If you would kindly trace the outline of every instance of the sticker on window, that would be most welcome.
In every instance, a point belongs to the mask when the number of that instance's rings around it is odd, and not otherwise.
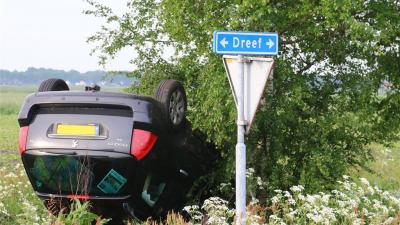
[[[127,181],[127,179],[125,178],[116,171],[112,169],[108,172],[108,173],[97,186],[101,191],[107,194],[113,194],[118,192],[121,188]]]

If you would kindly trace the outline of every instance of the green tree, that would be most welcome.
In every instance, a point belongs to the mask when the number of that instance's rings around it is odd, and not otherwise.
[[[321,190],[333,187],[336,180],[352,168],[364,167],[366,162],[372,159],[368,145],[373,142],[388,143],[398,138],[400,116],[399,112],[400,100],[399,90],[400,80],[400,2],[396,0],[313,0],[295,1],[249,0],[129,0],[124,15],[117,16],[106,6],[90,1],[91,9],[85,12],[105,19],[105,25],[95,34],[89,38],[89,42],[95,43],[100,62],[104,63],[124,47],[133,46],[135,53],[131,60],[138,68],[129,75],[140,79],[140,85],[131,87],[131,91],[144,94],[153,94],[154,88],[161,79],[172,78],[183,82],[188,93],[189,105],[189,119],[195,127],[205,132],[210,140],[217,144],[224,159],[217,176],[211,177],[215,183],[233,179],[234,146],[236,141],[235,108],[220,56],[213,54],[210,48],[213,30],[274,31],[279,33],[280,41],[273,82],[265,94],[265,102],[258,113],[254,127],[248,139],[248,166],[256,168],[257,173],[266,179],[269,191],[300,183],[310,190]],[[379,94],[378,89],[386,82],[392,86],[385,94]]]

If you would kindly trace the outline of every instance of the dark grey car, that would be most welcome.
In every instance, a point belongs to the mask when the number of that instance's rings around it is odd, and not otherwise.
[[[120,93],[101,92],[94,88],[87,88],[87,91],[70,91],[64,81],[59,79],[50,79],[43,82],[36,93],[27,96],[19,114],[18,121],[20,125],[20,151],[22,160],[30,181],[37,195],[45,201],[46,206],[56,214],[62,207],[68,207],[69,199],[75,198],[92,201],[94,211],[108,217],[134,216],[142,219],[152,216],[163,216],[169,210],[178,209],[185,203],[185,196],[195,180],[209,171],[216,159],[217,154],[212,144],[208,143],[200,132],[192,131],[190,124],[185,117],[187,104],[185,91],[179,82],[172,80],[162,81],[156,91],[156,97],[150,97]]]

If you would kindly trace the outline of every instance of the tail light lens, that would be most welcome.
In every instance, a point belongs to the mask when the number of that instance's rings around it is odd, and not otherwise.
[[[134,129],[133,132],[132,136],[131,149],[131,154],[138,160],[140,160],[146,156],[153,147],[158,137],[156,136],[151,132],[143,130],[138,129]]]
[[[83,200],[81,201],[89,200],[89,196],[87,195],[73,195],[71,194],[66,196],[68,197],[66,198],[70,199],[74,199]]]
[[[21,155],[22,155],[22,154],[26,149],[26,145],[28,132],[28,128],[30,127],[26,126],[23,126],[25,127],[20,127],[19,136],[19,151]]]

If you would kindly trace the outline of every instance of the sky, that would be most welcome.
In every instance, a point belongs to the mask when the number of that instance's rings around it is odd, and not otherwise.
[[[90,50],[95,46],[87,44],[85,39],[100,29],[101,25],[105,22],[100,18],[96,18],[88,15],[85,15],[81,12],[90,8],[88,4],[82,0],[0,0],[0,69],[23,71],[29,67],[46,68],[69,70],[73,69],[82,72],[93,70],[100,70],[105,69],[98,65],[98,60],[96,56],[89,56]],[[105,67],[106,70],[131,70],[135,67],[128,62],[134,57],[133,49],[124,49],[118,54],[116,58]],[[111,0],[113,1],[99,0],[112,8],[118,14],[122,14],[126,4],[126,0]]]

